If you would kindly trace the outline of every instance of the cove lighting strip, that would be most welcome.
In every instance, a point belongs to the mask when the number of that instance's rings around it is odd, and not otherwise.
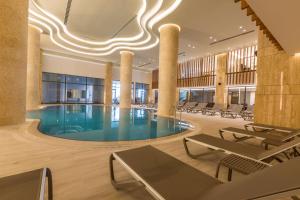
[[[115,51],[124,49],[131,50],[144,50],[152,48],[156,46],[159,42],[159,38],[153,30],[153,26],[157,23],[162,19],[167,16],[175,10],[180,4],[183,0],[174,0],[173,4],[166,9],[160,10],[164,2],[163,0],[157,0],[155,5],[147,11],[147,0],[142,0],[142,5],[138,12],[137,16],[137,20],[139,28],[141,32],[133,37],[121,38],[116,38],[110,39],[106,41],[92,41],[81,38],[70,33],[64,23],[55,16],[49,12],[41,8],[36,2],[36,0],[31,0],[32,4],[44,15],[42,15],[30,9],[29,11],[30,15],[29,19],[30,23],[34,24],[35,26],[42,27],[48,30],[50,34],[50,38],[53,43],[62,48],[73,52],[86,55],[97,56],[102,56],[109,55],[115,52]],[[76,43],[65,37],[66,36],[73,39]],[[142,37],[143,39],[146,34],[146,39],[139,41]],[[152,42],[149,44],[150,40]]]

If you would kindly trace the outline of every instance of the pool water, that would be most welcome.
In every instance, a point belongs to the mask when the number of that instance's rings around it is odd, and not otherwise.
[[[68,139],[86,141],[119,141],[142,140],[156,138],[173,135],[184,131],[187,129],[181,127],[179,121],[175,121],[174,119],[162,117],[156,117],[152,111],[139,108],[125,109],[121,109],[117,107],[88,105],[62,105],[58,106],[49,106],[44,109],[27,113],[27,118],[40,119],[39,130],[43,133],[52,136]]]

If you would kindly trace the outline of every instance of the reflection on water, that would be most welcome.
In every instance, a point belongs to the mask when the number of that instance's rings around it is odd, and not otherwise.
[[[151,111],[143,109],[121,109],[118,107],[86,105],[64,105],[60,106],[54,106],[48,107],[42,110],[27,113],[29,118],[41,119],[40,125],[39,127],[40,131],[48,135],[76,140],[93,141],[115,141],[142,140],[166,136],[178,133],[185,130],[177,126],[178,122],[175,122],[173,119],[161,117],[154,117],[154,115]]]

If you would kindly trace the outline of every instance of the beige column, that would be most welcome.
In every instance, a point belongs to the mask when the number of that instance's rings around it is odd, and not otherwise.
[[[26,104],[26,108],[27,110],[31,110],[38,109],[41,103],[41,93],[40,89],[41,81],[41,76],[42,72],[41,68],[40,51],[40,30],[32,26],[28,26],[28,43],[27,64],[27,79]]]
[[[9,1],[0,1],[0,47],[1,51],[0,56],[0,125],[9,125],[21,123],[25,121],[26,99],[26,77],[27,55],[27,38],[28,24],[27,20],[28,12],[28,0],[9,0]]]
[[[131,106],[131,96],[132,78],[132,67],[133,57],[134,53],[127,51],[122,51],[121,54],[120,74],[120,108],[130,108]]]
[[[107,62],[109,63],[106,63],[105,70],[105,76],[104,93],[104,104],[107,105],[111,105],[112,103],[112,78],[113,64],[111,62]]]
[[[257,85],[255,103],[254,121],[258,123],[295,128],[300,128],[300,81],[299,77],[300,71],[300,55],[290,56],[284,51],[279,51],[268,39],[263,32],[260,32],[258,42],[258,55],[257,78]]]
[[[152,71],[149,76],[150,76],[150,81],[148,93],[148,103],[153,103],[153,97],[152,84],[153,80],[152,82]]]
[[[172,115],[171,111],[175,107],[176,103],[176,95],[177,75],[178,53],[179,39],[179,35],[180,29],[178,25],[172,24],[165,24],[159,28],[160,34],[160,42],[159,65],[159,86],[158,109],[158,115],[163,116],[168,116]]]
[[[227,54],[225,53],[223,54],[221,54],[217,55],[216,78],[216,90],[215,99],[215,103],[223,106],[224,109],[228,108],[227,107],[227,101],[226,78],[226,74],[227,58]]]

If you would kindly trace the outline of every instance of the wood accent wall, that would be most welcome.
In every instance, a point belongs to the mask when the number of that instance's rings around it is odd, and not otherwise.
[[[153,70],[152,73],[152,89],[158,89],[159,74],[159,70],[157,69],[158,70]]]
[[[192,60],[184,61],[186,62],[179,63],[177,77],[178,75],[177,82],[177,86],[180,87],[194,87],[207,86],[211,86],[215,85],[215,80],[216,62],[214,54],[213,56],[209,56],[201,58],[197,58]]]
[[[256,74],[257,58],[256,53],[257,55],[257,45],[253,45],[246,47],[242,48],[233,50],[228,52],[228,56],[227,71],[226,76],[227,74],[227,85],[236,85],[255,84],[256,82]]]

